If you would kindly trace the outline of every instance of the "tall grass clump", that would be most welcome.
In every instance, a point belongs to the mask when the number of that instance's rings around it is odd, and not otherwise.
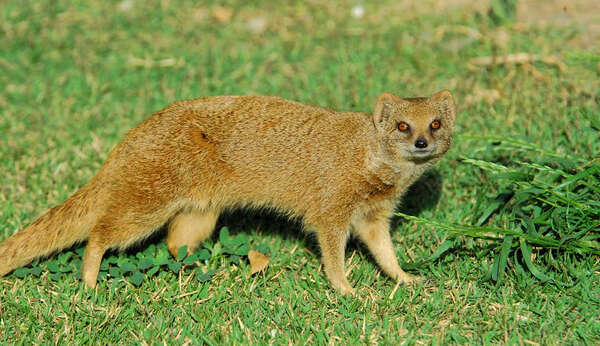
[[[522,284],[525,278],[532,276],[542,282],[550,282],[561,285],[569,285],[589,274],[579,270],[577,265],[579,256],[600,256],[600,159],[559,154],[542,148],[528,142],[511,139],[491,137],[470,137],[469,140],[487,142],[481,155],[494,157],[489,159],[461,157],[462,164],[471,165],[484,172],[486,183],[479,188],[471,224],[453,224],[430,220],[398,212],[401,217],[446,231],[446,239],[428,261],[435,260],[449,250],[460,245],[459,239],[479,239],[483,245],[476,253],[477,257],[492,256],[493,261],[487,276],[497,283],[502,283],[506,272],[510,270]],[[488,191],[496,191],[492,196]]]

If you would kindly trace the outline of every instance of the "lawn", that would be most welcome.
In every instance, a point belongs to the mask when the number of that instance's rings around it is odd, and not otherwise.
[[[92,177],[127,130],[174,100],[226,94],[274,94],[297,101],[340,109],[370,112],[376,96],[385,90],[403,96],[424,96],[445,88],[453,90],[459,109],[453,147],[444,159],[410,190],[393,221],[392,235],[399,260],[416,275],[436,279],[411,287],[398,286],[382,274],[360,243],[351,240],[346,253],[347,274],[357,293],[355,297],[341,297],[328,286],[319,259],[318,247],[312,236],[300,233],[298,224],[264,211],[237,211],[221,218],[215,236],[190,258],[167,256],[163,232],[135,249],[106,256],[97,290],[87,291],[79,279],[82,248],[73,248],[0,278],[0,343],[239,344],[443,343],[600,344],[600,223],[600,37],[592,1],[582,1],[556,11],[538,0],[512,11],[507,1],[493,1],[493,12],[487,2],[463,1],[379,2],[331,1],[227,1],[223,3],[183,1],[23,1],[9,0],[0,2],[0,240],[25,227],[49,207],[59,204]],[[268,268],[253,276],[247,257],[250,248],[269,256]]]

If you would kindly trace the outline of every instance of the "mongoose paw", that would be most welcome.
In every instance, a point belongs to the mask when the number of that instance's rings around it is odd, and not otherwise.
[[[341,287],[337,290],[339,291],[341,295],[346,296],[355,296],[355,292],[353,288],[352,287],[348,285],[349,286]]]
[[[332,287],[339,293],[344,296],[354,296],[355,292],[351,285],[347,282],[342,282],[340,283],[332,283]]]
[[[96,284],[95,280],[93,283],[88,283],[86,280],[84,283],[84,287],[89,290],[92,290],[96,288]]]
[[[402,273],[402,274],[397,276],[397,281],[401,283],[399,284],[412,285],[417,284],[425,281],[424,277],[410,275],[406,273]]]
[[[96,288],[97,282],[97,277],[92,277],[91,275],[84,273],[83,276],[83,282],[86,289],[88,289],[92,290]]]

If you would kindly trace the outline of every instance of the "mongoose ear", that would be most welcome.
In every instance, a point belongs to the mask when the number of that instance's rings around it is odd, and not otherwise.
[[[379,95],[377,99],[374,108],[373,114],[373,118],[375,125],[376,125],[387,120],[393,104],[398,102],[398,97],[390,93],[386,92]]]
[[[448,90],[443,90],[434,94],[431,98],[435,104],[437,104],[443,113],[450,118],[451,121],[454,121],[456,114],[456,108],[454,100],[452,93]]]

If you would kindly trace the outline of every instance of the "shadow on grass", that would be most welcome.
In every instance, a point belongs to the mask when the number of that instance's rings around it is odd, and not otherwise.
[[[318,245],[315,238],[302,231],[302,225],[301,220],[295,219],[291,220],[275,212],[263,209],[259,210],[253,210],[243,209],[225,213],[220,217],[213,237],[218,236],[218,232],[223,226],[227,226],[233,234],[250,230],[255,230],[259,233],[264,234],[275,234],[285,238],[290,238],[302,241],[307,246],[309,250],[316,253],[320,253]],[[419,215],[422,211],[434,208],[437,204],[440,198],[442,187],[442,177],[438,171],[433,169],[428,171],[410,187],[397,209],[405,213],[412,215]],[[398,217],[393,217],[391,221],[391,228],[393,232],[404,220]],[[355,241],[351,241],[347,247],[351,249],[356,246]]]
[[[293,239],[301,242],[310,251],[316,254],[320,254],[320,250],[315,238],[303,230],[301,219],[290,219],[276,212],[265,209],[256,210],[248,209],[240,209],[226,212],[220,216],[211,239],[217,240],[221,227],[228,227],[231,234],[255,232],[259,234],[280,236],[284,239]],[[409,189],[396,209],[411,215],[418,215],[425,210],[435,208],[440,198],[442,187],[442,178],[438,170],[432,169],[423,174]],[[128,255],[134,255],[149,245],[165,241],[167,225],[165,226],[144,241],[125,250]],[[350,241],[347,247],[347,251],[358,250],[368,253],[357,241]],[[398,217],[393,217],[391,221],[391,229],[393,233],[404,220]]]
[[[436,169],[431,169],[424,173],[409,189],[402,200],[395,209],[403,213],[416,216],[422,213],[423,211],[432,209],[436,207],[441,196],[443,182],[441,174]],[[398,226],[404,222],[404,219],[397,217],[393,217],[391,221],[391,229],[395,230]]]
[[[253,210],[243,209],[225,213],[220,217],[213,237],[218,237],[218,232],[223,226],[227,226],[233,234],[250,230],[255,230],[261,234],[274,234],[285,238],[290,238],[301,241],[311,251],[315,253],[320,253],[319,247],[314,237],[302,231],[302,225],[301,220],[295,219],[291,220],[275,212],[267,210]],[[405,213],[412,215],[419,215],[422,211],[434,208],[437,204],[440,198],[442,187],[442,177],[438,171],[433,169],[428,171],[410,187],[397,209]],[[391,221],[391,228],[393,232],[404,220],[398,217],[393,217]],[[349,250],[357,247],[357,241],[351,241],[348,245]]]

